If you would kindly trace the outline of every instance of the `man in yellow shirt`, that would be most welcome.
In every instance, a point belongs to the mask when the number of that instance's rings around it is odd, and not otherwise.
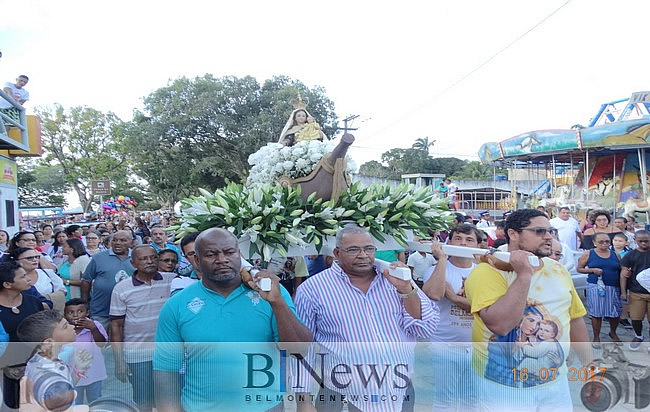
[[[586,311],[574,288],[570,274],[561,264],[549,258],[552,248],[551,224],[543,212],[531,209],[514,211],[506,220],[505,234],[510,254],[510,270],[500,270],[484,262],[475,268],[465,282],[465,288],[474,318],[472,337],[474,344],[472,361],[474,370],[480,377],[479,397],[482,410],[537,410],[541,407],[550,410],[572,410],[567,375],[566,358],[572,345],[584,364],[589,365],[593,360],[584,318]],[[534,255],[540,259],[540,266],[532,267],[528,258]]]

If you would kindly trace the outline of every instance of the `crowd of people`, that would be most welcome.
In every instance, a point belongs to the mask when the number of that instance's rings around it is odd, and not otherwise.
[[[417,393],[412,382],[413,346],[417,342],[432,342],[435,409],[473,410],[478,405],[506,409],[539,405],[541,398],[555,411],[572,408],[565,367],[571,348],[582,365],[593,366],[591,350],[575,344],[590,341],[584,317],[590,314],[597,344],[602,317],[609,319],[611,340],[620,341],[616,333],[623,298],[629,300],[628,311],[636,336],[629,349],[638,350],[643,340],[642,321],[648,312],[649,295],[635,277],[650,266],[650,234],[644,230],[634,232],[634,250],[623,230],[628,227],[609,226],[609,214],[594,211],[592,227],[582,229],[563,208],[553,220],[540,210],[525,209],[508,213],[496,226],[496,240],[460,214],[452,228],[442,233],[431,232],[430,253],[402,250],[378,251],[373,238],[362,228],[348,225],[337,233],[333,256],[276,257],[270,262],[249,262],[242,256],[237,239],[228,230],[213,228],[170,241],[165,221],[141,216],[83,226],[52,227],[47,224],[33,231],[23,230],[10,238],[0,264],[0,321],[5,342],[29,341],[42,343],[27,363],[24,382],[33,382],[44,367],[63,367],[70,386],[65,394],[37,404],[58,407],[92,402],[102,396],[102,383],[107,377],[107,362],[114,362],[115,378],[132,386],[133,400],[140,411],[283,410],[280,384],[253,386],[266,396],[256,398],[237,385],[237,372],[246,367],[245,358],[191,345],[204,342],[315,342],[328,348],[335,356],[323,360],[325,369],[339,371],[343,355],[371,360],[379,350],[381,361],[405,366],[404,384],[391,387],[387,403],[359,395],[367,392],[362,381],[351,379],[349,385],[341,385],[336,374],[325,376],[317,386],[292,384],[299,410],[366,410],[413,410]],[[504,267],[478,258],[447,256],[442,245],[487,248],[490,243],[510,252],[510,263]],[[577,293],[563,257],[579,247],[588,235],[595,244],[578,259],[577,270],[588,274],[587,310]],[[377,258],[411,269],[413,280],[404,280],[377,269]],[[337,345],[367,343],[384,344],[353,354]],[[77,342],[73,354],[51,342]],[[554,383],[546,381],[544,370],[561,370]],[[271,290],[262,290],[259,283],[267,277],[271,282]],[[529,256],[541,258],[538,265],[531,264]],[[4,364],[5,369],[20,368],[21,364]],[[534,387],[534,395],[519,391]],[[292,369],[291,378],[304,376]],[[5,387],[13,383],[5,376]],[[111,352],[103,348],[110,342]]]

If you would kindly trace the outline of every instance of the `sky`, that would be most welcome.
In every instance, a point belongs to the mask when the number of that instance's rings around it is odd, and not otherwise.
[[[134,108],[142,108],[142,98],[180,76],[254,75],[260,82],[275,75],[287,75],[311,86],[321,85],[335,104],[339,119],[352,114],[361,116],[354,122],[356,141],[350,152],[357,164],[380,159],[381,153],[395,147],[408,147],[419,137],[437,140],[431,155],[476,160],[481,143],[502,140],[532,130],[564,128],[587,123],[602,103],[629,96],[633,91],[650,90],[647,44],[649,0],[604,1],[600,0],[432,1],[212,1],[56,1],[0,0],[0,10],[11,10],[0,23],[0,73],[5,81],[12,81],[19,73],[30,76],[28,108],[57,102],[65,106],[86,105],[130,119]]]

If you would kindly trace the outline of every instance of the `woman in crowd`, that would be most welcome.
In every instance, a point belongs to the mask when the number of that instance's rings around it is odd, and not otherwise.
[[[51,245],[44,240],[44,235],[42,231],[38,230],[37,230],[33,232],[33,233],[36,239],[36,249],[45,254],[47,254]]]
[[[97,230],[90,230],[86,236],[86,249],[89,256],[93,256],[102,250],[102,247],[100,247],[101,235]]]
[[[158,257],[159,255],[158,264],[158,270],[161,272],[167,272],[174,273],[178,266],[178,257],[175,251],[168,249],[164,249],[159,252]]]
[[[30,289],[31,285],[24,269],[14,261],[0,262],[0,320],[4,329],[9,336],[11,342],[18,341],[16,334],[17,327],[23,319],[32,314],[44,310],[41,302],[35,297],[21,293]]]
[[[54,305],[54,309],[62,313],[64,308],[66,290],[62,280],[53,270],[48,270],[40,269],[38,262],[40,255],[35,249],[29,248],[16,248],[11,253],[12,259],[19,263],[25,270],[28,279],[40,294],[52,301]]]
[[[583,232],[582,249],[587,250],[595,248],[593,239],[595,234],[604,233],[608,235],[610,241],[612,240],[615,234],[620,232],[620,229],[611,226],[611,214],[605,210],[595,210],[591,212],[590,219],[593,226]]]
[[[480,233],[480,237],[478,239],[478,247],[482,249],[488,249],[489,247],[489,243],[490,239],[488,233],[482,230],[478,230],[478,233]]]
[[[66,259],[63,253],[62,246],[63,242],[67,239],[67,235],[64,231],[60,231],[55,233],[54,238],[55,239],[50,250],[49,255],[55,265],[59,265]]]
[[[110,234],[115,233],[117,230],[115,224],[111,221],[107,222],[106,223],[106,228]]]
[[[593,227],[593,223],[591,223],[590,219],[590,215],[593,210],[594,209],[587,209],[585,213],[585,217],[579,220],[579,226],[580,230],[584,233],[587,229],[589,229]]]
[[[52,244],[54,240],[53,237],[53,229],[51,225],[49,224],[45,224],[40,227],[44,236],[44,241],[47,243]]]
[[[49,257],[49,256],[43,253],[37,246],[37,240],[35,235],[31,232],[26,231],[22,231],[15,234],[12,238],[6,253],[10,253],[14,250],[18,248],[30,248],[34,249],[39,252],[41,256],[39,260],[39,267],[45,269],[56,270],[56,267]]]
[[[82,282],[81,277],[87,266],[90,260],[82,241],[75,238],[69,238],[64,241],[62,247],[64,255],[68,258],[59,266],[58,274],[62,277],[65,286],[67,299],[80,298],[81,294],[80,286]]]
[[[0,252],[4,252],[8,249],[9,245],[9,241],[10,237],[8,232],[4,230],[0,230]]]
[[[586,291],[587,297],[587,311],[591,318],[594,337],[593,342],[594,348],[600,348],[600,331],[603,317],[608,318],[610,326],[609,337],[615,342],[621,342],[616,332],[621,314],[620,289],[620,256],[614,251],[610,250],[611,239],[607,233],[595,233],[594,238],[595,248],[585,252],[578,261],[578,272],[588,274]]]
[[[108,249],[110,248],[109,244],[111,235],[109,231],[104,229],[105,230],[100,230],[100,247],[104,250]]]

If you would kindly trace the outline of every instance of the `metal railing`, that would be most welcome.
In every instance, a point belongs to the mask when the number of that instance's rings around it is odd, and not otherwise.
[[[456,197],[456,201],[460,209],[478,210],[501,211],[512,209],[511,192],[474,191],[472,192],[457,192]]]
[[[29,141],[25,108],[17,102],[3,90],[0,88],[0,98],[10,103],[14,108],[18,110],[19,116],[19,123],[1,111],[0,112],[0,141],[10,144],[21,150],[29,151]],[[21,132],[21,142],[16,141],[8,136],[6,126],[5,128],[5,123],[9,124],[18,128]]]

